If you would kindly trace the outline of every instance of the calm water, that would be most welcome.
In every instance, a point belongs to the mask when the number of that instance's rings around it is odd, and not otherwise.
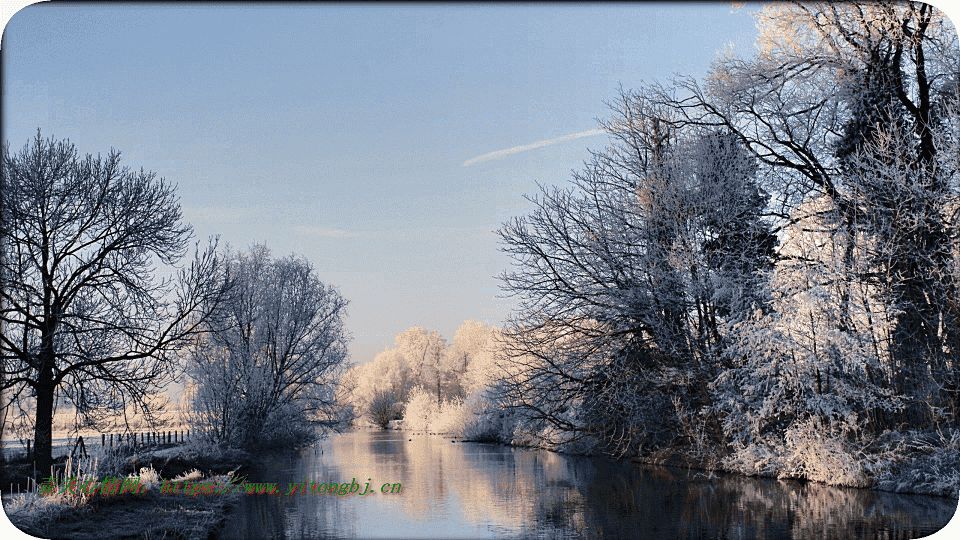
[[[246,496],[231,516],[221,538],[473,538],[791,538],[799,539],[916,538],[931,534],[949,522],[957,508],[956,500],[938,497],[902,495],[730,475],[709,480],[687,470],[645,466],[599,458],[568,456],[542,451],[473,443],[453,443],[447,438],[394,431],[359,430],[332,437],[297,455],[269,459],[251,480],[277,482],[283,495]],[[351,483],[356,478],[357,495],[309,494],[310,484]],[[307,481],[308,493],[289,495],[289,484]],[[398,493],[389,493],[394,484],[400,484]]]

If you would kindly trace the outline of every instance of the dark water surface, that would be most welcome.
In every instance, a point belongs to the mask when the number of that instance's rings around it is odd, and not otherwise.
[[[264,467],[251,476],[250,481],[277,482],[281,495],[246,496],[229,518],[222,535],[223,539],[410,538],[791,538],[795,539],[916,538],[932,534],[948,523],[957,509],[957,500],[939,497],[894,494],[794,482],[726,475],[709,480],[693,471],[643,465],[488,444],[451,442],[448,438],[395,431],[358,430],[335,436],[295,455],[265,459]],[[310,493],[311,484],[352,483],[355,478],[357,493],[342,495]],[[291,482],[302,486],[305,480],[307,493],[289,495]]]

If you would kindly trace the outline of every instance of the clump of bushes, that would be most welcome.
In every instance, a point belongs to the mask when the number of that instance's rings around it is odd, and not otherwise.
[[[401,405],[398,404],[394,393],[389,391],[378,391],[375,394],[368,407],[368,413],[371,421],[382,429],[386,429],[391,421],[401,419],[403,410]]]
[[[522,435],[528,431],[523,428],[522,416],[518,412],[506,410],[496,405],[494,400],[487,396],[487,391],[479,391],[470,395],[465,399],[454,399],[437,404],[435,395],[418,386],[411,392],[409,401],[405,405],[403,415],[405,429],[448,435],[478,442],[495,442],[509,444],[523,444]]]
[[[432,431],[431,426],[437,418],[442,409],[442,405],[438,406],[435,397],[418,385],[411,392],[408,400],[405,406],[403,417],[405,427],[415,431]]]
[[[885,491],[927,494],[945,496],[956,498],[960,497],[960,430],[949,428],[946,434],[939,430],[936,434],[923,435],[916,433],[891,437],[892,441],[886,444],[882,461],[879,463],[876,488]]]

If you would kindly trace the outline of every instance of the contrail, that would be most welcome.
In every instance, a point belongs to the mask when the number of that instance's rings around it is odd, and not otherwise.
[[[479,162],[495,159],[512,154],[518,153],[551,145],[568,140],[603,134],[607,132],[603,129],[594,129],[586,131],[570,134],[550,139],[538,141],[530,144],[513,147],[488,153],[466,160],[462,165],[463,168]]]

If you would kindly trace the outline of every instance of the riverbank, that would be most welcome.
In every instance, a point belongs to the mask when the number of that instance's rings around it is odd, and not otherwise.
[[[734,452],[729,448],[720,449],[680,444],[651,451],[643,455],[624,456],[637,463],[685,468],[703,471],[708,477],[716,473],[738,474],[749,477],[790,479],[843,487],[849,487],[897,493],[941,496],[956,499],[960,498],[960,430],[946,433],[932,432],[886,433],[868,446],[858,448],[830,437],[810,436],[800,445],[777,444],[753,447]],[[572,455],[597,455],[602,453],[597,446],[584,439],[572,444],[546,444],[544,439],[516,429],[506,429],[501,425],[492,425],[482,429],[465,429],[448,431],[441,434],[467,442],[491,442],[519,447],[536,448]],[[393,421],[389,428],[412,432],[442,432],[435,429],[411,430],[401,421]]]
[[[37,486],[15,495],[8,495],[3,508],[13,524],[28,534],[48,539],[99,540],[103,538],[154,538],[204,540],[214,535],[222,527],[227,514],[237,503],[240,496],[239,491],[226,489],[228,485],[237,485],[254,459],[249,453],[237,450],[200,449],[187,445],[170,445],[136,452],[100,452],[92,458],[76,462],[61,460],[55,465],[55,475],[60,486],[54,494],[41,494],[45,486]],[[104,493],[102,489],[69,489],[70,480],[101,482],[112,478],[124,480],[138,488],[124,493]],[[212,493],[173,493],[163,490],[163,480],[215,486]],[[7,474],[28,464],[11,462],[4,468]]]
[[[848,487],[895,493],[940,496],[960,500],[960,453],[948,447],[893,456],[870,456],[871,460],[864,463],[847,462],[846,466],[859,468],[859,474],[846,481],[839,468],[833,481],[814,480],[798,474],[784,474],[782,466],[772,463],[773,459],[757,460],[750,463],[734,462],[718,457],[705,458],[689,456],[683,453],[681,449],[664,449],[645,456],[632,457],[631,461],[643,464],[684,468],[702,471],[709,477],[717,473],[736,474],[749,477],[788,479],[817,483],[841,487]]]

